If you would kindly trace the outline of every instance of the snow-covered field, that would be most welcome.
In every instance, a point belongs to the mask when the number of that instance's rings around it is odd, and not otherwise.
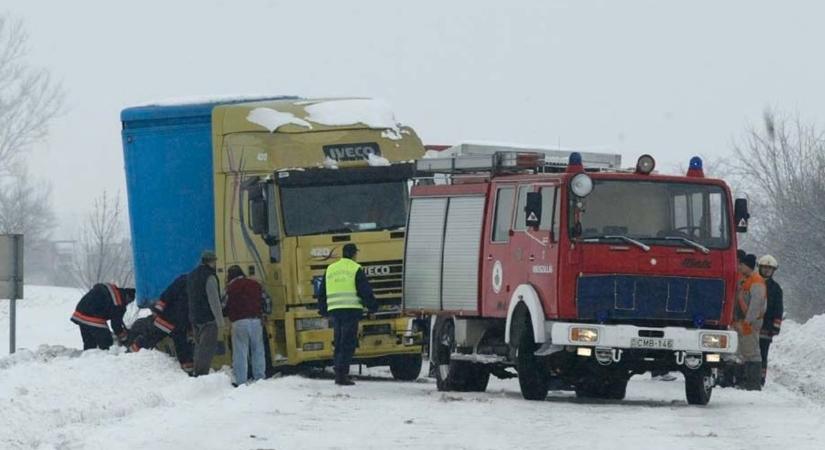
[[[154,351],[127,355],[118,350],[80,352],[80,335],[68,318],[80,294],[76,290],[27,286],[27,299],[19,302],[19,346],[27,348],[10,357],[0,357],[0,448],[76,449],[131,448],[183,449],[422,448],[580,448],[757,449],[766,448],[820,449],[825,441],[825,375],[823,371],[825,318],[819,316],[805,324],[788,326],[772,350],[775,370],[766,390],[758,393],[717,388],[708,407],[692,407],[685,404],[682,382],[653,382],[647,376],[633,378],[625,401],[579,401],[570,393],[552,392],[544,402],[522,401],[516,380],[492,381],[487,393],[439,393],[431,380],[424,378],[414,383],[393,382],[384,370],[372,370],[352,388],[338,388],[329,380],[293,376],[270,379],[234,390],[226,371],[195,379],[184,376],[173,359]],[[0,301],[0,355],[7,353],[8,304]]]

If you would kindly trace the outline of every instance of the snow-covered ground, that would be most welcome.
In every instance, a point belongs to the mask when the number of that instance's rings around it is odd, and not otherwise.
[[[184,449],[423,448],[581,448],[756,449],[767,448],[820,449],[825,441],[825,382],[822,371],[824,318],[819,316],[806,324],[788,326],[774,348],[775,376],[763,392],[716,389],[709,407],[695,407],[685,404],[682,382],[653,382],[647,376],[633,378],[625,401],[580,401],[570,393],[552,392],[544,402],[522,401],[516,380],[493,380],[487,393],[440,393],[426,377],[414,383],[393,382],[385,370],[372,370],[352,388],[336,387],[331,380],[291,376],[266,380],[250,386],[231,388],[227,371],[195,379],[184,376],[173,359],[154,351],[128,355],[119,350],[79,352],[80,335],[68,319],[80,293],[74,290],[27,286],[27,299],[19,303],[19,344],[27,349],[0,359],[0,448],[76,449],[131,448]],[[7,350],[7,302],[0,302],[0,355]],[[796,351],[799,343],[807,344],[808,351]]]

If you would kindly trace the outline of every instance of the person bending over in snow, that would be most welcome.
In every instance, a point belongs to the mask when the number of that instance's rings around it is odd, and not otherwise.
[[[182,369],[191,373],[193,366],[193,344],[188,340],[188,336],[190,327],[188,301],[186,289],[187,273],[179,276],[161,293],[160,297],[150,308],[154,314],[148,318],[142,319],[149,323],[141,327],[136,324],[130,332],[129,351],[136,352],[143,348],[155,348],[160,341],[168,336],[173,340],[175,347],[175,352]]]
[[[106,284],[96,284],[81,298],[70,320],[79,326],[85,350],[97,348],[105,350],[111,347],[114,341],[112,331],[116,336],[119,342],[124,342],[127,337],[127,331],[124,326],[123,319],[127,305],[135,300],[135,288],[121,288],[107,282]],[[111,322],[112,332],[109,328],[107,321]]]

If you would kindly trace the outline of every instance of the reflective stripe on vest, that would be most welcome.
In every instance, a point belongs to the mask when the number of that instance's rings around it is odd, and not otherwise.
[[[357,291],[355,279],[357,272],[361,267],[358,263],[347,258],[343,258],[327,267],[325,282],[327,301],[327,310],[330,311],[338,309],[362,309],[361,301],[357,294]]]

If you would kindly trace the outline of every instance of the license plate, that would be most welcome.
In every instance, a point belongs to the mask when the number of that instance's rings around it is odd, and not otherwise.
[[[659,338],[631,338],[631,347],[634,348],[661,349],[673,349],[674,344],[673,339]]]

